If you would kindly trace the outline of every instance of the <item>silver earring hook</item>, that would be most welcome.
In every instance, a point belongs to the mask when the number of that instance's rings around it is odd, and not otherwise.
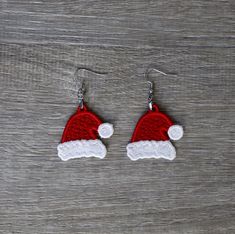
[[[149,74],[151,71],[155,71],[163,75],[167,75],[167,74],[155,68],[148,67],[145,72],[144,75],[145,79],[149,80],[147,79],[149,79]]]
[[[150,81],[146,81],[150,84],[149,88],[149,92],[148,101],[149,109],[152,110],[153,108],[152,109],[153,105],[153,100],[152,102],[153,96],[153,83]]]
[[[150,72],[154,70],[163,75],[167,75],[167,74],[155,68],[154,68],[148,67],[150,68],[147,68],[144,74],[145,79],[146,79],[150,86],[149,87],[148,105],[150,110],[152,111],[153,107],[153,82],[149,81],[149,76],[148,76]]]
[[[81,109],[83,109],[84,105],[84,101],[85,87],[83,79],[81,82],[81,85],[78,90],[77,94],[78,100],[78,104]],[[76,71],[74,73],[74,77],[75,77],[79,70],[84,70],[100,75],[104,75],[108,74],[106,72],[102,72],[96,71],[86,67],[77,67]]]

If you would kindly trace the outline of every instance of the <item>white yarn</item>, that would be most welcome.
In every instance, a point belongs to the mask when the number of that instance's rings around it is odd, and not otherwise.
[[[104,124],[100,124],[98,128],[98,132],[100,137],[103,138],[108,138],[112,136],[114,132],[114,129],[112,124],[108,123],[102,123]]]
[[[156,158],[154,159],[162,158],[170,160],[173,160],[176,156],[176,152],[175,148],[170,141],[140,141],[136,142],[130,143],[127,146],[127,155],[130,159],[134,161],[139,159]]]
[[[179,125],[172,125],[168,130],[168,134],[171,140],[178,140],[182,138],[183,136],[184,130],[183,132],[183,127]]]
[[[105,146],[104,145],[101,141],[97,139],[98,140],[79,140],[66,142],[62,143],[57,146],[58,154],[58,156],[62,159],[60,160],[66,161],[70,159],[76,158],[80,158],[85,157],[85,158],[90,157],[96,157],[102,159],[106,156],[107,151]]]

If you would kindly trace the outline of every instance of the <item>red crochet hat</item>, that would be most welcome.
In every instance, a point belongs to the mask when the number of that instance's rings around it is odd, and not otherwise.
[[[137,160],[143,158],[163,158],[167,159],[172,160],[176,157],[176,152],[174,147],[169,140],[179,140],[183,135],[183,128],[178,125],[174,125],[170,118],[166,115],[164,113],[160,112],[156,104],[153,105],[153,110],[149,110],[146,114],[143,115],[137,124],[130,143],[127,146],[127,153],[128,157],[132,160]]]
[[[79,107],[74,115],[70,117],[69,121],[67,123],[62,136],[61,143],[57,146],[58,151],[58,155],[64,162],[72,158],[93,157],[104,158],[106,154],[106,148],[102,142],[98,138],[99,135],[102,138],[109,138],[114,132],[112,124],[107,123],[103,123],[95,114],[87,110],[87,107],[84,105],[82,109]]]

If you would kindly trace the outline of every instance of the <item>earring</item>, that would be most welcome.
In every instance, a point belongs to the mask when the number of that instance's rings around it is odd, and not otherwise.
[[[62,136],[61,143],[57,147],[58,155],[64,162],[70,159],[86,157],[96,157],[102,159],[106,156],[107,151],[105,146],[102,141],[98,139],[98,135],[102,138],[107,138],[111,137],[114,131],[112,124],[108,123],[103,123],[95,114],[88,110],[87,106],[84,102],[84,95],[85,91],[84,82],[78,91],[78,106],[77,110],[75,114],[71,116],[66,125]],[[83,69],[94,73],[101,74],[105,73],[99,73],[89,69],[85,68],[78,68],[75,73],[79,70]]]
[[[173,145],[169,140],[178,140],[182,138],[183,134],[183,130],[182,126],[173,124],[172,120],[165,114],[159,111],[158,105],[153,104],[153,83],[149,81],[147,82],[150,84],[149,91],[148,103],[149,109],[139,120],[136,126],[130,142],[127,146],[127,155],[131,160],[135,160],[147,158],[162,158],[172,160],[176,157],[176,151]],[[150,71],[150,69],[147,69],[144,76],[148,78],[148,74]],[[154,70],[164,75],[168,75],[156,69],[152,68]]]

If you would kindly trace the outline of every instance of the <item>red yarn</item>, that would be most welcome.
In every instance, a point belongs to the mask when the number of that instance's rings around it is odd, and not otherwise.
[[[82,109],[79,106],[75,114],[71,116],[66,125],[62,136],[61,143],[77,140],[93,140],[97,139],[98,134],[97,130],[99,125],[102,124],[101,120],[93,113],[87,110],[87,107],[84,105]]]
[[[139,120],[137,124],[131,139],[131,142],[142,141],[150,140],[161,141],[169,140],[169,137],[167,133],[169,127],[173,125],[173,123],[169,117],[163,113],[159,111],[159,107],[155,104],[153,104],[153,110],[148,110]]]

